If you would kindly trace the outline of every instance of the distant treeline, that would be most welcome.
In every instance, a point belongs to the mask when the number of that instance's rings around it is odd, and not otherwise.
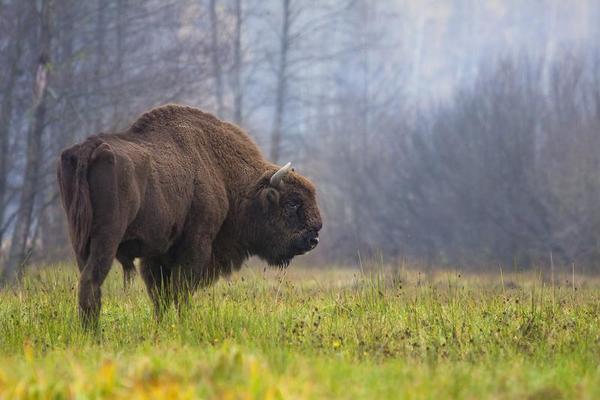
[[[201,107],[250,131],[273,162],[289,162],[316,181],[325,218],[322,244],[314,256],[322,261],[355,261],[358,253],[392,259],[409,258],[435,263],[482,265],[517,264],[527,267],[553,256],[555,262],[579,264],[594,268],[600,261],[600,58],[584,48],[547,59],[530,56],[508,56],[483,63],[472,76],[463,77],[452,97],[418,104],[407,92],[407,79],[419,75],[389,54],[411,43],[396,43],[402,16],[389,14],[385,2],[354,1],[254,0],[3,0],[0,7],[0,282],[15,280],[26,265],[64,260],[70,256],[63,213],[57,194],[54,165],[61,149],[91,134],[123,129],[148,108],[173,101]]]
[[[320,161],[328,166],[322,185],[331,190],[327,197],[331,237],[329,243],[332,252],[342,257],[356,249],[393,258],[411,258],[430,262],[468,265],[549,266],[551,262],[566,264],[576,263],[590,271],[600,271],[600,59],[574,56],[552,63],[534,62],[526,57],[502,59],[482,66],[473,83],[439,105],[418,110],[396,109],[383,112],[369,122],[368,135],[360,128],[363,115],[346,113],[329,132],[331,142]]]

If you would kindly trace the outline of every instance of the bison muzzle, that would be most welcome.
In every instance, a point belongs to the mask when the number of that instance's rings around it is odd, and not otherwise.
[[[248,256],[256,255],[275,266],[286,267],[293,257],[308,252],[316,247],[322,223],[315,196],[315,189],[311,182],[294,171],[289,163],[280,168],[266,161],[251,138],[236,126],[194,108],[168,104],[145,113],[125,132],[95,135],[63,151],[58,168],[58,178],[63,205],[67,215],[70,235],[80,273],[78,300],[81,318],[86,326],[97,325],[101,304],[101,287],[115,258],[119,260],[126,271],[132,271],[134,258],[140,258],[140,272],[157,315],[174,301],[178,304],[184,303],[195,289],[213,282],[220,276],[239,269]]]

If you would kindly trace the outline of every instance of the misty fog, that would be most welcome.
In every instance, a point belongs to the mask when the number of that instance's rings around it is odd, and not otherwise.
[[[14,279],[25,268],[70,259],[71,255],[55,175],[57,157],[62,149],[95,133],[123,130],[148,108],[171,102],[195,106],[241,126],[257,141],[267,158],[282,165],[290,160],[298,171],[314,180],[325,219],[320,248],[304,262],[319,265],[337,263],[356,264],[359,256],[392,262],[407,260],[438,266],[458,265],[481,269],[503,265],[524,269],[548,265],[549,260],[595,273],[600,268],[600,0],[479,1],[255,0],[0,0],[0,281]]]

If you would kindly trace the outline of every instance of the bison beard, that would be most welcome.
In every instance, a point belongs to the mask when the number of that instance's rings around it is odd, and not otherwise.
[[[132,272],[134,258],[141,258],[140,272],[159,317],[163,308],[173,302],[185,302],[194,290],[238,269],[249,256],[257,255],[272,265],[286,267],[294,256],[310,251],[318,244],[318,233],[322,226],[313,184],[305,178],[294,172],[289,164],[280,168],[266,161],[253,141],[237,127],[194,108],[167,104],[144,114],[127,131],[111,134],[99,134],[63,151],[58,168],[58,179],[62,201],[68,218],[70,235],[80,272],[79,293],[80,314],[86,326],[97,325],[101,304],[101,287],[115,258],[122,264],[126,273]]]

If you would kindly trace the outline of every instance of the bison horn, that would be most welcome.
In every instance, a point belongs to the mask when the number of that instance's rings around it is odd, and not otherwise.
[[[292,171],[291,162],[288,162],[287,164],[274,173],[270,180],[270,185],[274,187],[279,187],[283,178],[291,169]]]

